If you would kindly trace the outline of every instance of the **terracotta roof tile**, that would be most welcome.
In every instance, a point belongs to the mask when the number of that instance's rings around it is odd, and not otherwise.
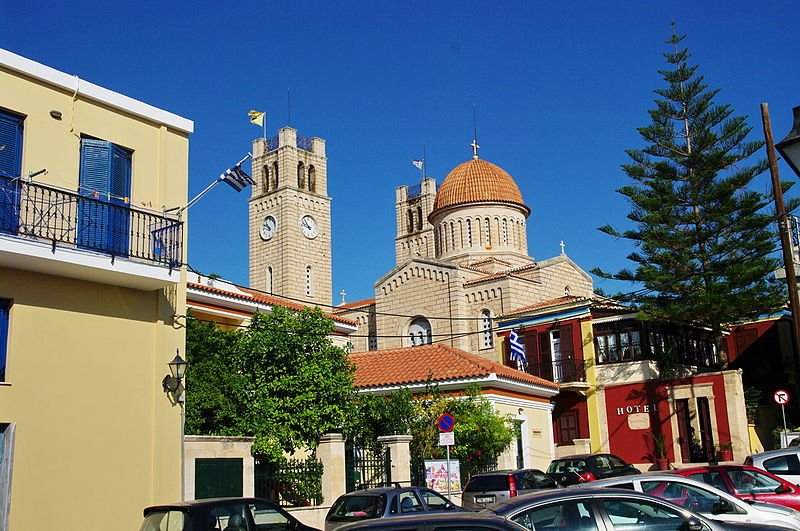
[[[438,189],[434,203],[433,211],[455,205],[478,202],[499,202],[519,205],[529,212],[528,208],[524,203],[520,190],[510,175],[499,167],[487,161],[480,159],[472,159],[459,165],[448,174]]]
[[[524,383],[558,389],[558,384],[503,365],[449,346],[438,344],[430,344],[421,346],[352,353],[350,358],[356,366],[356,387],[367,388],[400,385],[424,384],[431,375],[433,382],[484,377],[494,373],[499,377]]]
[[[590,299],[585,297],[571,296],[563,296],[561,297],[539,302],[534,304],[511,310],[502,315],[503,317],[528,312],[528,311],[539,310],[584,301],[590,301]]]
[[[334,313],[338,310],[358,308],[362,308],[362,307],[371,305],[375,303],[375,298],[368,298],[370,299],[365,299],[348,303],[341,304],[333,308]]]
[[[277,305],[296,310],[301,310],[307,308],[313,308],[313,305],[307,305],[275,296],[269,295],[247,288],[240,286],[236,287],[250,296],[244,296],[240,294],[205,285],[192,282],[187,282],[187,286],[191,288],[245,301],[256,302],[269,305]],[[337,322],[352,325],[357,325],[357,321],[333,315],[326,312],[325,315]]]

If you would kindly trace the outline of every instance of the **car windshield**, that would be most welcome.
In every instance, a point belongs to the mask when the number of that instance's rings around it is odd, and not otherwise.
[[[780,482],[764,474],[750,470],[743,469],[729,471],[728,475],[735,489],[738,494],[774,494],[781,485]]]
[[[471,479],[465,489],[466,492],[483,491],[503,491],[509,489],[508,482],[508,474],[498,474],[494,475],[476,476]]]
[[[363,519],[376,518],[379,514],[380,497],[375,495],[350,495],[339,498],[332,508],[328,516],[328,520],[333,521],[354,521]]]
[[[582,459],[568,459],[564,460],[553,461],[548,468],[548,473],[560,473],[571,472],[582,473],[586,471],[586,461]]]
[[[178,510],[165,510],[161,511],[152,512],[146,516],[142,525],[139,531],[183,531],[185,516],[183,512]]]

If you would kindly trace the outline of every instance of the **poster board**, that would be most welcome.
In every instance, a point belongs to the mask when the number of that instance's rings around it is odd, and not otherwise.
[[[440,493],[447,493],[447,460],[424,460],[425,470],[426,486]],[[450,460],[450,492],[460,492],[462,488],[460,481],[460,466],[458,460]]]

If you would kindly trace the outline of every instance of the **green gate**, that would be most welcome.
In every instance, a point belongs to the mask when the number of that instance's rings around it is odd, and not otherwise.
[[[195,463],[195,499],[202,499],[218,497],[241,497],[243,493],[243,458],[196,458]]]
[[[389,449],[385,448],[376,451],[358,448],[348,443],[345,454],[346,484],[347,492],[371,486],[381,486],[391,483],[391,459]]]

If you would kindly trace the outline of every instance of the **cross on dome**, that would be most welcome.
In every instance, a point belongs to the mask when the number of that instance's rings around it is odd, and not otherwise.
[[[470,145],[472,147],[473,151],[473,159],[478,159],[478,151],[480,147],[477,143],[477,139],[474,139]]]

